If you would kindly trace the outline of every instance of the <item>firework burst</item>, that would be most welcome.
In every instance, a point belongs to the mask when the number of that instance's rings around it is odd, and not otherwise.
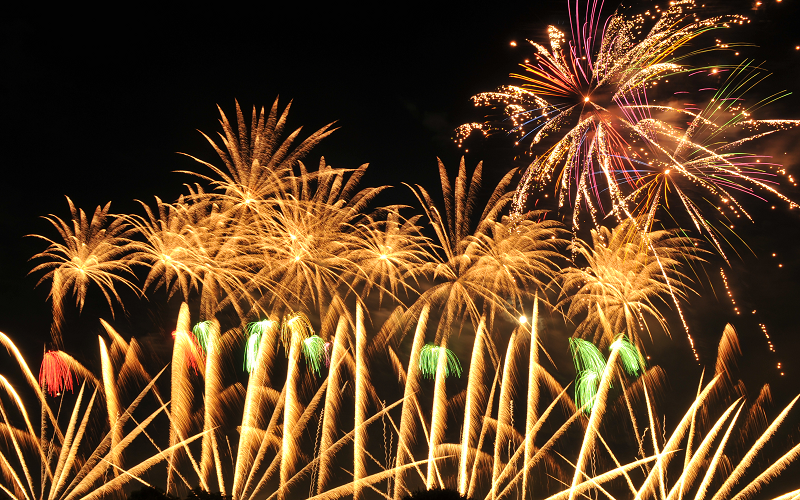
[[[39,376],[39,385],[47,391],[52,396],[57,396],[66,390],[73,392],[73,380],[69,365],[64,359],[60,351],[47,351],[44,355],[40,369]]]
[[[689,61],[700,53],[734,48],[735,43],[686,51],[690,43],[705,32],[750,22],[746,17],[734,15],[702,18],[694,1],[682,0],[640,15],[626,15],[619,11],[602,20],[602,4],[588,2],[585,8],[570,4],[571,39],[554,26],[548,27],[549,49],[533,41],[534,57],[523,64],[524,73],[510,75],[523,83],[519,86],[509,86],[473,97],[474,104],[503,110],[503,119],[464,125],[456,132],[459,144],[476,129],[486,134],[504,130],[517,137],[517,144],[527,144],[536,157],[521,178],[514,198],[512,214],[519,217],[525,212],[531,191],[555,184],[559,208],[570,211],[574,229],[578,229],[583,214],[589,214],[595,228],[604,217],[612,215],[618,220],[645,215],[646,223],[641,231],[649,231],[658,209],[669,209],[668,197],[673,197],[695,226],[724,257],[722,228],[732,229],[732,224],[711,224],[707,209],[701,210],[702,199],[709,199],[715,212],[728,210],[734,216],[748,216],[736,194],[747,193],[760,197],[766,194],[797,206],[777,190],[775,172],[767,172],[756,155],[739,151],[747,142],[799,124],[797,120],[755,120],[754,111],[786,93],[775,94],[749,107],[743,104],[746,94],[762,77],[752,62],[721,70],[724,66],[694,68]],[[678,80],[691,84],[696,73],[718,79],[727,74],[703,109],[677,105],[677,97],[657,92],[665,86],[673,88]],[[549,147],[543,143],[548,135],[556,137]]]
[[[46,260],[32,269],[31,274],[43,270],[47,272],[36,285],[48,279],[52,280],[50,296],[52,301],[53,315],[52,339],[58,349],[62,344],[61,327],[63,320],[63,302],[70,289],[75,296],[79,310],[83,309],[89,285],[94,284],[101,290],[113,314],[112,297],[122,308],[122,303],[116,289],[117,284],[124,285],[138,294],[140,289],[124,275],[133,276],[127,256],[139,246],[129,238],[133,232],[124,220],[110,214],[110,203],[97,208],[90,219],[67,198],[72,217],[71,225],[53,214],[45,218],[57,229],[63,243],[38,235],[29,235],[49,242],[48,248],[32,258]]]
[[[443,369],[444,377],[448,377],[452,374],[460,378],[462,371],[461,365],[456,355],[450,349],[432,344],[426,344],[421,351],[419,361],[419,369],[425,378],[434,378],[438,372],[441,363]],[[440,362],[440,357],[444,357],[444,361]]]

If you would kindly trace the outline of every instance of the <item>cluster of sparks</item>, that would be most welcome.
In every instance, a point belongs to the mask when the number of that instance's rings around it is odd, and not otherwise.
[[[690,43],[708,32],[751,22],[746,17],[735,15],[702,18],[693,0],[679,0],[634,16],[618,11],[602,20],[602,4],[594,0],[581,7],[578,1],[569,4],[571,38],[554,26],[548,26],[549,48],[531,41],[535,56],[520,65],[524,72],[510,75],[520,83],[473,96],[475,106],[494,110],[485,123],[466,123],[455,132],[459,148],[476,129],[487,135],[502,131],[515,137],[515,146],[525,146],[534,158],[518,183],[511,214],[521,217],[532,204],[528,200],[533,191],[555,187],[559,210],[570,215],[574,232],[588,216],[596,229],[608,218],[634,221],[644,233],[660,220],[672,220],[683,229],[693,228],[727,261],[726,249],[737,239],[736,220],[754,220],[740,199],[743,194],[766,201],[765,195],[782,201],[791,209],[799,206],[779,191],[780,176],[796,187],[795,179],[782,166],[743,150],[756,140],[800,124],[798,120],[755,119],[756,111],[789,93],[783,91],[748,104],[750,91],[768,75],[749,59],[733,65],[692,66],[693,58],[704,53],[736,50],[741,44],[724,43],[717,38],[713,47],[687,50]],[[700,360],[676,294],[670,289],[671,299],[682,321],[695,358]]]
[[[721,275],[726,293],[730,300],[736,315],[740,315],[741,311],[737,305],[732,291],[729,285],[727,277],[723,269],[720,269],[720,275]],[[764,323],[759,323],[759,328],[764,336],[767,343],[767,346],[770,352],[777,353],[776,349]],[[777,368],[781,376],[784,376],[783,366],[782,362],[777,362]],[[752,313],[755,314],[757,310],[753,310]]]
[[[766,76],[751,60],[732,66],[693,67],[692,57],[708,52],[733,50],[736,45],[718,42],[712,47],[687,51],[688,44],[707,32],[750,22],[737,14],[702,19],[693,0],[670,1],[670,6],[630,17],[619,11],[603,20],[601,16],[602,4],[590,1],[584,10],[578,2],[570,6],[571,40],[555,26],[548,27],[549,48],[532,41],[535,56],[521,64],[525,72],[512,75],[521,85],[510,85],[472,97],[475,105],[498,111],[484,123],[468,123],[457,130],[456,139],[460,146],[475,129],[487,134],[503,131],[515,136],[515,145],[527,145],[535,158],[523,175],[516,192],[513,214],[524,214],[531,191],[555,184],[559,209],[571,211],[573,228],[577,229],[584,214],[588,214],[596,227],[608,215],[619,220],[644,216],[646,229],[660,216],[693,226],[724,258],[734,224],[728,217],[751,219],[738,195],[773,196],[793,208],[798,206],[777,190],[779,174],[796,184],[780,165],[761,162],[763,157],[741,150],[754,140],[800,124],[799,120],[760,120],[752,117],[758,109],[788,93],[781,92],[746,106],[749,91]],[[687,102],[689,91],[661,92],[664,86],[695,85],[699,78],[704,79],[696,93],[699,101]],[[719,211],[719,218],[711,218],[711,211]]]
[[[726,387],[738,342],[731,326],[723,334],[713,379],[702,383],[694,401],[671,432],[659,421],[655,400],[663,375],[657,367],[646,369],[641,353],[624,335],[611,335],[607,360],[591,342],[570,339],[577,370],[576,403],[540,362],[538,302],[536,298],[532,316],[513,331],[503,352],[483,316],[478,326],[466,377],[447,379],[447,354],[437,346],[424,345],[430,306],[411,318],[391,317],[371,333],[366,327],[367,311],[339,310],[339,320],[319,333],[334,342],[329,369],[301,370],[300,329],[287,346],[285,378],[274,372],[282,335],[278,322],[261,323],[258,354],[238,404],[229,395],[239,390],[223,367],[248,328],[221,333],[216,319],[207,324],[208,355],[198,374],[180,362],[196,344],[175,340],[168,405],[156,385],[164,370],[152,376],[142,364],[136,339],[127,341],[108,324],[99,339],[101,370],[98,376],[72,359],[68,360],[82,382],[77,395],[47,396],[52,382],[38,382],[11,339],[0,333],[0,341],[13,357],[41,405],[41,431],[36,431],[27,417],[37,411],[23,405],[16,389],[0,376],[0,384],[25,424],[19,428],[3,409],[0,434],[7,438],[0,443],[0,488],[11,498],[96,499],[120,491],[134,480],[149,486],[148,473],[166,460],[170,478],[165,489],[173,495],[199,484],[203,492],[220,491],[234,499],[281,498],[304,491],[311,499],[332,500],[339,497],[401,499],[416,487],[449,487],[470,498],[506,498],[516,490],[525,498],[569,499],[601,492],[615,497],[658,498],[711,494],[717,499],[748,498],[771,481],[800,454],[800,444],[774,459],[753,477],[753,471],[778,430],[787,423],[797,397],[756,436],[748,433],[763,413],[765,387],[752,402]],[[374,357],[385,354],[396,359],[401,337],[390,334],[380,346],[366,339],[399,330],[408,319],[414,329],[410,356],[399,363],[399,385],[374,384],[367,369]],[[613,447],[615,433],[634,432],[640,452],[630,460]],[[420,356],[424,348],[437,359],[434,380],[426,383]],[[87,432],[88,416],[100,409],[108,432]],[[170,430],[169,444],[160,444],[152,429],[165,418]],[[183,303],[175,332],[189,332],[189,307]],[[457,436],[443,432],[456,419],[464,424]],[[578,439],[580,451],[567,451],[560,443]],[[430,419],[420,412],[429,397],[432,405]],[[535,481],[544,470],[557,481]],[[198,388],[201,412],[191,411]],[[126,453],[133,442],[141,443],[135,455]],[[524,408],[525,418],[514,418],[516,406]],[[717,460],[724,452],[735,468]],[[51,406],[66,410],[68,423]],[[139,436],[147,436],[152,450],[148,451]],[[369,458],[382,452],[384,463]],[[594,457],[602,454],[611,459],[597,462]],[[749,439],[750,447],[733,446]],[[335,472],[344,466],[346,478]]]
[[[73,391],[73,379],[69,366],[65,361],[61,352],[57,351],[48,351],[44,353],[39,373],[39,385],[52,396],[60,395],[63,391]]]
[[[249,125],[237,103],[234,126],[222,112],[220,142],[207,138],[224,166],[198,160],[211,174],[189,173],[202,180],[174,203],[141,204],[145,215],[111,215],[109,205],[98,207],[91,219],[69,201],[72,223],[48,216],[64,242],[50,239],[37,267],[51,283],[53,345],[61,350],[64,300],[72,291],[81,309],[89,285],[100,287],[112,309],[121,285],[143,294],[160,290],[184,300],[175,326],[168,398],[155,386],[161,375],[146,370],[137,339],[126,340],[104,321],[99,377],[60,350],[46,352],[37,381],[9,337],[0,335],[41,404],[42,425],[37,434],[16,391],[2,376],[0,384],[23,418],[11,420],[0,403],[0,489],[16,500],[102,498],[166,462],[169,495],[195,486],[240,500],[265,497],[283,500],[299,490],[318,500],[375,497],[399,500],[416,487],[453,487],[464,497],[500,500],[513,493],[571,500],[619,490],[636,498],[704,498],[713,483],[715,500],[751,497],[800,455],[800,444],[783,454],[752,479],[750,470],[797,400],[792,401],[748,448],[743,447],[763,402],[725,393],[738,340],[732,326],[724,331],[712,380],[703,382],[690,408],[670,434],[652,397],[662,381],[658,367],[646,368],[642,348],[654,325],[668,331],[662,307],[680,303],[693,291],[684,266],[703,257],[697,241],[676,230],[655,230],[658,218],[687,218],[724,258],[722,228],[749,214],[735,194],[770,195],[796,206],[776,189],[774,166],[740,149],[743,144],[798,124],[791,120],[755,120],[755,110],[780,94],[746,107],[745,94],[762,76],[750,61],[731,67],[691,68],[685,47],[704,32],[750,21],[737,15],[701,19],[691,0],[678,0],[630,18],[618,12],[603,21],[596,2],[582,20],[577,5],[570,7],[571,39],[555,27],[548,28],[550,48],[534,43],[535,58],[524,62],[521,84],[474,96],[475,105],[502,108],[503,122],[469,123],[457,132],[460,143],[473,132],[509,131],[533,151],[544,145],[513,190],[514,170],[502,178],[481,210],[482,164],[469,175],[463,158],[454,180],[439,161],[442,205],[421,185],[407,185],[422,208],[415,216],[403,205],[370,208],[385,187],[359,188],[367,166],[336,170],[323,161],[312,171],[300,160],[333,129],[327,125],[297,144],[299,129],[284,139],[288,109],[253,112]],[[552,307],[577,326],[569,343],[576,374],[573,398],[540,361],[539,307],[555,295]],[[555,182],[559,207],[571,207],[573,231],[527,208],[531,189]],[[714,95],[703,105],[657,94],[671,78],[708,78]],[[603,429],[633,431],[640,452],[630,463],[599,433],[608,409],[626,421]],[[87,423],[95,405],[104,407],[107,432],[88,454]],[[141,434],[154,446],[151,457],[129,465],[123,452]],[[375,383],[370,368],[387,359],[398,383]],[[465,331],[476,333],[463,369],[455,339]],[[163,445],[147,430],[166,416],[170,441]],[[590,242],[575,236],[585,213],[594,222]],[[50,405],[74,401],[67,427]],[[146,395],[158,409],[147,415],[132,417]],[[574,461],[560,444],[576,438],[582,443]],[[230,369],[240,361],[247,376],[245,386]],[[717,226],[706,214],[706,200],[721,215]],[[380,419],[383,443],[368,439]],[[191,328],[189,301],[198,304],[197,321]],[[76,399],[71,395],[73,378],[84,380]],[[536,480],[533,473],[552,476],[557,484]],[[601,224],[609,214],[618,220],[612,229]],[[233,316],[240,323],[223,330],[221,323]],[[735,50],[736,45],[717,42],[716,50]],[[724,272],[720,270],[729,297],[739,315]],[[134,280],[138,268],[145,279],[141,287]],[[523,310],[533,302],[530,320]]]
[[[583,410],[590,415],[594,406],[603,374],[606,368],[606,359],[597,347],[592,343],[581,339],[571,338],[569,344],[576,372],[575,389],[575,405]],[[609,346],[610,350],[617,351],[620,363],[625,372],[632,376],[638,375],[645,370],[645,360],[639,351],[625,336],[620,334]]]

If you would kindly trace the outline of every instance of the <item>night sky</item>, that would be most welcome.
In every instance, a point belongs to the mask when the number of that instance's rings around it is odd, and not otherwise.
[[[391,184],[398,187],[385,201],[414,203],[400,182],[416,183],[438,190],[437,156],[454,170],[461,153],[452,141],[453,130],[462,123],[480,118],[468,97],[509,82],[507,75],[530,53],[524,43],[513,49],[509,42],[543,38],[547,24],[566,25],[566,2],[504,2],[500,8],[467,8],[465,3],[444,6],[396,4],[356,8],[333,4],[320,8],[297,2],[255,10],[218,5],[212,10],[163,8],[97,11],[70,6],[47,12],[9,12],[0,19],[3,110],[3,194],[0,201],[0,330],[19,340],[27,353],[40,352],[49,334],[50,311],[46,284],[34,289],[39,276],[28,276],[30,256],[45,249],[45,243],[23,236],[30,233],[55,235],[41,215],[69,216],[65,194],[86,211],[112,200],[112,212],[139,212],[135,199],[173,201],[194,178],[174,171],[204,168],[176,152],[184,152],[214,162],[217,156],[197,131],[217,132],[217,103],[232,118],[236,98],[244,108],[270,106],[278,95],[282,106],[293,99],[288,125],[310,132],[334,120],[339,128],[306,159],[313,166],[322,154],[332,166],[351,168],[370,162],[370,172],[361,185]],[[705,361],[713,360],[716,342],[725,323],[731,320],[739,331],[754,383],[770,382],[790,392],[800,370],[797,313],[800,308],[800,217],[780,203],[763,203],[754,198],[745,201],[757,220],[739,233],[757,255],[740,242],[727,273],[742,316],[733,315],[719,276],[720,262],[709,263],[697,289],[704,295],[685,308]],[[736,7],[712,7],[715,12],[737,12],[752,16],[753,24],[716,34],[720,39],[757,44],[741,51],[774,73],[759,92],[800,91],[798,2],[766,0],[762,6],[739,2]],[[466,157],[470,168],[483,158],[487,185],[520,163],[508,140],[475,141]],[[795,130],[766,145],[795,175],[800,177],[800,134]],[[694,365],[679,324],[674,324],[671,347],[657,346],[665,365]],[[800,97],[797,93],[771,105],[771,116],[800,119]],[[778,351],[771,354],[758,324],[765,323]],[[120,331],[136,336],[125,320],[118,316]],[[81,320],[98,326],[87,308]],[[88,299],[102,306],[102,295],[90,294]],[[775,362],[783,361],[785,376],[780,378]],[[797,189],[783,191],[800,201]]]

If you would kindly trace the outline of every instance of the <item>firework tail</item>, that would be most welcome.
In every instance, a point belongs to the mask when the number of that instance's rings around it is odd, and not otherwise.
[[[6,334],[0,332],[0,341],[6,348],[10,354],[14,357],[23,373],[27,382],[34,391],[39,399],[40,406],[45,409],[51,422],[56,422],[56,418],[50,409],[47,403],[45,394],[43,390],[16,346]],[[56,425],[56,434],[63,442],[63,435],[60,431]]]
[[[367,435],[365,421],[367,417],[368,390],[369,380],[366,357],[367,342],[364,324],[364,312],[360,301],[356,306],[356,359],[355,394],[355,420],[354,427],[356,431],[354,436],[353,495],[353,500],[361,500],[363,494],[362,490],[361,481],[366,475],[366,464],[367,458],[366,453]]]
[[[671,500],[682,494],[684,490],[691,487],[698,474],[703,468],[707,468],[707,472],[699,488],[695,498],[699,500],[704,497],[713,472],[719,459],[720,454],[741,411],[742,407],[740,398],[730,405],[707,433],[689,462],[684,468],[681,476],[666,498]],[[715,453],[709,464],[708,457],[714,441],[731,413],[738,405],[739,407]]]
[[[116,331],[110,324],[101,318],[99,320],[111,340],[110,357],[111,355],[112,362],[116,362],[120,355],[127,353],[129,345]]]
[[[524,454],[526,449],[524,441],[517,447],[513,455],[509,459],[498,479],[497,483],[504,486],[497,496],[502,499],[508,494],[509,490],[522,480],[525,470],[532,469],[539,461],[544,460],[552,463],[547,452],[568,429],[576,422],[580,422],[583,415],[583,408],[576,409],[570,398],[566,396],[567,388],[562,388],[554,378],[539,366],[537,372],[539,389],[548,388],[553,395],[553,400],[537,419],[530,432],[532,435],[536,436],[555,408],[560,403],[571,416],[567,420],[548,440],[545,444],[538,449],[534,448],[529,461],[523,463],[521,468],[515,465],[520,458],[524,458]],[[491,497],[491,491],[486,496],[487,500]]]
[[[417,406],[416,395],[420,389],[420,372],[418,360],[425,341],[425,334],[430,308],[430,304],[425,304],[421,310],[417,324],[407,371],[406,383],[404,389],[404,396],[398,438],[398,445],[395,465],[394,488],[394,500],[401,500],[405,494],[405,480],[406,466],[413,458],[410,449],[414,442],[415,423]],[[424,421],[420,424],[424,426]]]
[[[504,363],[501,384],[501,389],[496,427],[492,474],[491,500],[496,500],[497,488],[500,486],[498,481],[502,466],[501,453],[502,448],[508,443],[511,433],[511,402],[513,395],[513,380],[516,369],[516,357],[518,345],[516,341],[518,329],[515,328],[510,337]]]
[[[643,392],[645,399],[650,429],[653,429],[650,433],[654,454],[658,454],[661,453],[658,440],[659,432],[659,428],[657,420],[654,415],[653,406],[650,400],[648,385],[643,381]],[[656,464],[655,470],[657,474],[661,497],[664,498],[666,495],[664,477],[665,466],[663,469],[660,464]]]
[[[354,483],[348,483],[346,484],[309,498],[308,500],[332,500],[348,496],[353,493]],[[371,485],[387,479],[391,477],[397,473],[398,469],[394,468],[376,473],[362,479],[360,485],[362,487]],[[399,471],[402,472],[413,467],[418,467],[426,462],[426,460],[421,460],[415,462],[407,463],[400,468]],[[380,494],[379,490],[373,488],[373,490]]]
[[[800,455],[800,444],[794,446],[791,450],[772,463],[769,467],[760,474],[735,496],[731,500],[745,500],[752,497],[765,485],[780,474],[789,464],[797,459]]]
[[[141,476],[156,464],[173,455],[177,451],[181,449],[186,449],[190,443],[201,437],[200,433],[185,440],[183,440],[155,455],[126,470],[125,473],[110,481],[104,483],[90,492],[83,490],[80,494],[86,494],[80,498],[83,500],[92,500],[99,497],[101,498],[109,492],[116,491],[132,478]],[[78,496],[73,494],[65,498],[65,500],[73,500]],[[142,424],[149,423],[151,419],[142,422]]]
[[[173,476],[182,449],[192,462],[196,470],[197,466],[187,446],[179,447],[178,444],[184,442],[191,431],[193,391],[191,379],[192,362],[199,353],[197,344],[193,340],[190,324],[190,314],[188,305],[184,301],[181,305],[176,326],[171,369],[170,438],[170,449],[177,450],[169,456],[168,467],[167,494],[176,494]],[[208,491],[208,485],[198,469],[202,489]]]
[[[704,404],[710,393],[719,380],[719,376],[715,376],[693,402],[690,408],[676,427],[660,452],[657,452],[657,459],[655,465],[649,472],[647,476],[637,492],[635,500],[640,500],[645,497],[651,496],[655,494],[655,483],[663,478],[663,470],[665,470],[672,459],[689,427],[693,416],[698,408]]]
[[[344,366],[341,362],[346,346],[346,336],[347,322],[345,316],[340,316],[336,328],[331,355],[330,368],[328,375],[328,388],[325,398],[320,446],[320,452],[317,482],[317,493],[322,492],[326,490],[334,465],[332,457],[328,451],[335,441],[338,430],[337,423],[337,416],[342,403],[342,392],[344,381],[343,374]]]
[[[382,495],[386,496],[383,492],[371,486],[375,482],[390,478],[394,473],[396,469],[392,468],[379,473],[367,476],[361,479],[359,485],[363,490],[365,486]],[[280,486],[279,490],[286,490],[304,478],[316,464],[318,457],[307,463],[302,469],[298,470],[288,482]],[[358,429],[354,429],[345,434],[332,444],[328,451],[331,454],[335,454],[353,439]],[[374,414],[364,421],[363,425],[368,426],[387,415],[387,413],[404,401],[400,399],[382,409]],[[304,424],[309,421],[315,409],[315,405],[321,398],[321,393],[325,391],[326,382],[323,382],[321,389],[317,394],[309,407],[313,407],[310,411],[306,411],[304,418]],[[425,459],[406,465],[417,467],[421,464],[425,463]],[[356,486],[352,481],[345,484],[344,487],[349,487],[351,492]],[[272,500],[280,493],[277,491],[266,498]],[[312,498],[325,497],[328,490]],[[340,491],[343,489],[336,488]]]
[[[428,451],[428,461],[426,481],[426,488],[430,490],[434,487],[434,483],[437,479],[439,488],[444,487],[440,472],[436,463],[436,449],[442,443],[446,429],[447,408],[446,385],[448,366],[448,354],[447,345],[448,335],[444,334],[442,338],[441,344],[437,350],[438,354],[436,364],[436,369],[434,381],[434,390]]]
[[[689,434],[687,438],[686,449],[684,461],[684,470],[688,469],[691,458],[693,454],[693,445],[695,436],[697,413],[697,407],[693,407],[690,424]],[[699,396],[703,388],[703,380],[705,373],[705,368],[701,373],[701,374],[695,398],[696,400]],[[680,495],[683,496],[683,484],[681,484],[681,488]],[[682,476],[681,482],[685,482],[685,476]],[[643,456],[644,452],[640,452]]]
[[[530,462],[523,464],[522,468],[517,470],[515,475],[507,482],[514,470],[509,466],[505,467],[498,480],[499,484],[504,484],[503,488],[497,496],[500,498],[504,498],[511,488],[515,486],[516,482],[520,480],[526,468],[531,468],[544,458],[547,451],[552,448],[559,438],[565,434],[572,424],[579,421],[583,414],[582,410],[574,410],[572,414],[566,421],[532,456]],[[563,388],[560,392],[554,399],[538,420],[533,430],[536,435],[539,429],[543,426],[550,414],[560,401],[569,400],[566,396],[567,388]],[[522,446],[519,446],[512,457],[509,459],[508,464],[513,464],[523,454],[524,450]],[[485,498],[490,499],[492,493],[490,491]]]
[[[468,471],[469,464],[474,457],[474,448],[473,443],[481,429],[480,414],[480,408],[485,405],[486,387],[483,380],[485,373],[483,347],[483,337],[485,330],[485,317],[481,317],[477,330],[471,357],[466,395],[458,478],[459,478],[458,489],[460,495],[466,498],[469,478]]]
[[[719,488],[717,492],[712,498],[712,500],[719,500],[725,497],[733,488],[752,464],[755,457],[764,447],[767,442],[771,439],[779,427],[785,420],[789,412],[798,400],[799,396],[794,398],[762,434],[756,442],[748,451],[733,471]]]
[[[320,385],[316,392],[297,420],[295,426],[288,431],[292,434],[292,440],[297,444],[300,439],[307,431],[309,423],[313,421],[314,416],[326,390],[328,382],[326,378]],[[292,486],[309,472],[312,464],[316,463],[316,458],[306,463],[304,467],[297,471],[293,472],[289,480],[280,483],[280,487],[269,496],[269,500],[285,495]],[[276,470],[281,454],[277,454],[275,458],[268,468],[266,472],[259,480],[257,484],[248,498],[258,497]]]
[[[122,428],[117,425],[117,420],[120,414],[119,396],[117,390],[116,378],[107,347],[103,338],[98,336],[100,352],[103,386],[106,402],[108,422],[112,431],[111,440],[111,450],[116,449],[118,444],[122,439]],[[113,466],[120,466],[122,457],[111,454],[110,461]],[[117,472],[115,468],[114,473],[116,477]]]
[[[42,464],[46,460],[43,447],[40,440],[35,438],[36,434],[23,404],[17,393],[4,377],[0,376],[0,383],[12,399],[16,404],[26,424],[29,435],[36,444],[39,457]],[[17,439],[15,433],[11,432],[9,436],[22,467],[32,496],[34,495],[34,488],[30,471],[24,458],[20,444]],[[4,407],[0,399],[0,412],[6,427],[10,427],[10,423]],[[17,483],[21,485],[21,481],[17,477]]]
[[[607,395],[612,381],[616,363],[620,355],[621,347],[612,345],[612,349],[602,374],[597,392],[594,398],[594,402],[591,406],[592,409],[582,443],[577,462],[575,466],[576,470],[572,482],[572,491],[582,481],[584,473],[584,469],[588,455],[594,447],[595,443],[596,434],[599,429],[599,425],[605,412]],[[598,304],[598,312],[603,326],[606,331],[605,334],[609,336],[614,335],[609,329],[608,323],[602,310]],[[571,491],[569,500],[574,500],[575,493]]]
[[[53,500],[57,498],[65,484],[65,480],[76,459],[78,449],[82,441],[97,394],[97,389],[95,388],[76,433],[73,435],[75,417],[77,417],[81,404],[84,387],[82,384],[81,390],[75,404],[70,422],[62,449],[62,454],[58,461],[58,465],[49,494],[49,500]]]
[[[259,439],[260,443],[252,466],[249,470],[245,470],[247,478],[244,484],[240,498],[249,498],[251,494],[257,471],[259,471],[267,451],[270,446],[280,447],[280,436],[273,441],[272,437],[274,437],[279,426],[278,421],[280,417],[283,413],[286,399],[287,386],[285,383],[282,389],[276,400],[272,415],[263,434],[263,438]],[[273,461],[280,460],[280,453],[278,453]]]
[[[492,411],[495,391],[498,385],[498,380],[500,373],[500,369],[495,369],[495,375],[492,382],[490,392],[487,400],[486,409],[482,421],[481,432],[475,450],[482,450],[484,441],[489,428],[489,424]],[[478,470],[478,461],[477,459],[473,461],[466,498],[474,498],[475,489],[477,482],[476,478]]]
[[[330,430],[330,445],[325,448],[320,447],[320,454],[309,462],[301,469],[295,473],[289,481],[281,484],[278,491],[270,495],[269,499],[282,494],[313,469],[317,467],[318,463],[323,461],[332,462],[331,457],[347,442],[353,439],[359,428],[355,428],[337,441],[334,440],[340,429],[335,427],[336,421],[332,420],[334,428]],[[316,393],[303,412],[292,432],[297,440],[304,433],[307,426],[316,412],[324,394],[327,398],[331,391],[329,383],[332,379],[328,377],[321,384]],[[331,364],[330,373],[342,373],[343,365],[347,365],[349,357],[343,345],[347,341],[346,330],[347,316],[340,316],[340,327],[339,334],[342,338],[338,354]],[[399,400],[377,414],[370,417],[363,422],[364,427],[370,424],[382,415],[403,401]],[[269,469],[252,493],[249,498],[255,496],[263,487],[271,475]],[[339,400],[336,407],[337,411],[341,403],[341,394],[338,394]],[[348,365],[351,371],[355,372],[355,366]],[[340,388],[344,388],[341,384],[342,377],[340,375],[339,380]],[[361,482],[360,486],[369,485],[370,483]],[[267,428],[268,436],[272,428]]]
[[[216,469],[217,475],[218,491],[226,491],[222,474],[218,448],[216,444],[216,430],[222,422],[218,414],[220,406],[220,395],[224,387],[221,363],[222,345],[220,335],[220,326],[218,320],[213,319],[208,322],[208,327],[205,333],[205,344],[206,350],[204,375],[205,381],[203,435],[201,443],[201,473],[205,484],[210,484],[212,480],[212,469]]]
[[[99,445],[83,463],[80,470],[67,488],[68,493],[61,497],[67,500],[90,497],[97,494],[97,490],[106,491],[112,487],[118,487],[131,480],[135,475],[136,466],[106,483],[108,469],[111,465],[108,459],[112,454],[120,454],[129,445],[149,426],[156,417],[166,410],[166,405],[162,405],[136,425],[131,431],[126,434],[116,450],[109,450],[109,445],[113,429],[108,432],[101,441]],[[153,388],[156,381],[164,370],[161,371],[139,394],[129,406],[121,413],[116,425],[122,427],[126,424],[141,401]],[[160,451],[155,455],[159,461],[169,456]],[[180,445],[185,447],[185,441],[181,441]],[[96,486],[102,481],[102,486]]]
[[[525,438],[524,443],[525,451],[523,464],[528,464],[533,454],[535,443],[535,433],[534,429],[537,419],[537,407],[539,399],[538,352],[537,341],[538,343],[538,292],[534,298],[534,302],[532,316],[531,320],[529,365]],[[530,467],[524,466],[522,485],[522,500],[526,499],[530,482]]]
[[[286,378],[286,391],[283,420],[283,436],[282,440],[279,478],[281,485],[289,480],[294,471],[299,452],[297,439],[292,431],[295,427],[302,412],[299,394],[301,378],[300,361],[304,331],[299,330],[305,327],[298,321],[290,321],[287,327],[288,366]],[[282,489],[277,499],[283,500],[285,494]],[[293,327],[296,323],[297,328]]]
[[[264,405],[263,400],[270,369],[276,353],[273,344],[277,346],[279,325],[276,321],[272,321],[264,333],[259,335],[259,342],[258,351],[253,368],[249,377],[242,417],[241,431],[237,451],[232,490],[232,498],[236,500],[240,498],[242,483],[241,481],[245,471],[252,469],[255,452],[259,443],[257,428],[260,429],[262,422],[260,416]]]
[[[40,447],[43,450],[47,449],[47,457],[40,465],[40,491],[43,492],[45,488],[47,478],[44,472],[50,473],[50,462],[52,447],[52,439],[49,445],[47,441],[47,418],[45,410],[42,407],[40,415],[40,433],[39,437]],[[57,422],[53,422],[53,427],[58,428]]]
[[[56,349],[61,349],[63,346],[63,342],[61,330],[64,321],[63,310],[63,287],[61,273],[57,268],[53,274],[51,291],[52,311],[53,318],[51,326],[51,339]]]

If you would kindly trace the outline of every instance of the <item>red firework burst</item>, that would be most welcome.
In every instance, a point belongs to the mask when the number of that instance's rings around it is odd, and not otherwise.
[[[66,390],[73,391],[73,381],[69,366],[62,357],[60,351],[54,350],[48,350],[44,355],[40,369],[39,376],[39,385],[52,396],[57,396]]]

